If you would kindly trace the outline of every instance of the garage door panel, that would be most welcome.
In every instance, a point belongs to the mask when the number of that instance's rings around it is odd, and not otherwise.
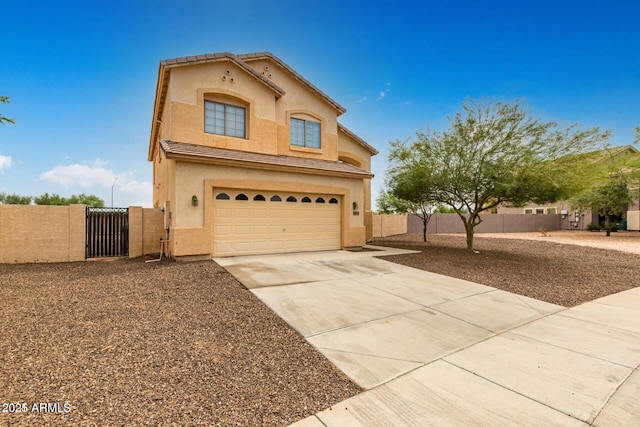
[[[215,256],[338,249],[341,247],[341,236],[340,205],[327,202],[334,196],[324,195],[277,193],[263,193],[247,190],[222,190],[230,196],[229,200],[213,199],[213,248]],[[248,200],[234,200],[239,193],[246,195]],[[280,196],[281,202],[270,201],[274,195]],[[285,202],[289,196],[295,197],[297,202]],[[318,203],[314,202],[320,197],[328,203]],[[302,203],[303,197],[309,197],[311,202]],[[258,200],[258,195],[264,197],[266,201]]]
[[[243,207],[238,207],[233,209],[233,214],[236,219],[250,219],[251,217],[251,211],[249,207],[247,206],[248,207],[241,206]]]
[[[264,224],[260,224],[256,225],[252,225],[252,233],[256,235],[268,235],[269,233],[269,229],[268,225]]]
[[[269,218],[269,211],[265,208],[260,208],[262,209],[256,208],[252,208],[251,210],[252,218],[257,219],[265,219]]]
[[[251,235],[251,226],[249,225],[237,225],[233,227],[233,233],[237,236],[243,236],[239,238],[243,238]]]

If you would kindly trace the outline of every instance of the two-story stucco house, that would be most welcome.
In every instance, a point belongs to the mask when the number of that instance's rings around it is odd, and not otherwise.
[[[160,61],[148,157],[153,164],[153,204],[164,210],[169,239],[167,248],[172,257],[224,256],[338,249],[362,246],[371,237],[370,182],[371,158],[377,151],[338,122],[338,117],[345,112],[344,108],[271,53],[260,53],[237,55],[226,52]]]

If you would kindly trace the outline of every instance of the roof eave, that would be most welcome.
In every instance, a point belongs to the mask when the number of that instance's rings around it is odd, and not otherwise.
[[[168,83],[170,76],[168,71],[164,65],[160,62],[158,73],[158,79],[156,89],[156,94],[152,119],[151,130],[151,137],[148,154],[148,161],[153,161],[158,140],[159,129],[164,108],[164,102],[168,88]]]
[[[379,151],[365,141],[340,123],[338,123],[338,129],[340,130],[353,139],[358,143],[364,148],[371,153],[372,156],[379,154]]]
[[[360,173],[356,173],[341,171],[335,171],[322,169],[297,166],[281,165],[259,162],[254,162],[249,160],[227,159],[187,154],[167,152],[163,149],[167,159],[192,163],[205,164],[211,164],[225,166],[242,167],[250,169],[264,170],[267,166],[269,171],[285,172],[348,178],[353,178],[362,179],[364,178],[371,179],[375,176],[369,172]]]
[[[323,99],[335,108],[339,115],[345,114],[346,109],[318,88],[275,55],[269,52],[256,52],[258,53],[240,54],[236,56],[242,60],[249,62],[253,60],[270,59],[276,63],[296,80],[306,86]]]

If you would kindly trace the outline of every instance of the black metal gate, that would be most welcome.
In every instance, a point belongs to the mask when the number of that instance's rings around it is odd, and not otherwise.
[[[115,257],[128,256],[128,232],[129,228],[128,215],[128,208],[103,208],[87,207],[86,216],[86,258]]]

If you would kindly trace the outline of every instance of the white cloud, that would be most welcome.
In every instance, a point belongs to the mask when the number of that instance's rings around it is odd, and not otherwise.
[[[117,173],[113,170],[106,167],[109,162],[103,161],[98,158],[92,163],[74,164],[63,166],[56,166],[41,175],[39,179],[61,185],[65,190],[74,187],[79,187],[84,190],[96,188],[109,189],[113,186],[123,193],[140,197],[147,197],[151,200],[152,190],[152,184],[148,182],[141,182],[133,179],[133,172]]]
[[[0,172],[1,174],[4,170],[5,169],[9,168],[12,164],[12,160],[11,156],[8,156],[0,155]]]
[[[355,100],[355,104],[359,104],[367,100],[367,96],[363,96],[363,97],[359,99],[356,102]]]
[[[152,193],[152,184],[148,182],[142,182],[134,180],[130,178],[130,173],[121,176],[116,183],[117,188],[121,190],[124,193],[132,195],[141,196],[148,196],[148,199],[151,199]],[[122,178],[122,182],[120,182],[120,178]]]
[[[107,162],[102,161],[98,158],[91,164],[73,164],[65,166],[57,166],[43,173],[40,177],[40,179],[61,185],[63,188],[67,189],[73,186],[78,186],[84,189],[89,189],[95,186],[100,187],[111,186],[114,180],[117,176],[113,170],[105,168]]]
[[[380,91],[378,96],[376,100],[378,101],[384,98],[390,91],[390,89],[391,83],[387,83],[386,86],[386,88],[382,91]]]

